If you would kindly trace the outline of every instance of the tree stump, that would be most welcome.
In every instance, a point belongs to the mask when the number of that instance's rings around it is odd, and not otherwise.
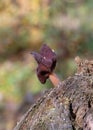
[[[44,96],[39,99],[27,112],[23,117],[20,122],[19,121],[14,129],[15,130],[93,130],[93,61],[83,60],[77,57],[75,60],[77,64],[78,67],[77,72],[74,76],[70,77],[69,77],[64,81],[61,82],[58,86],[53,88],[48,91],[45,92]]]

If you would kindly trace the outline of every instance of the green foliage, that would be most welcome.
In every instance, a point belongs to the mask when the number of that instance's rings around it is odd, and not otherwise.
[[[47,42],[50,46],[54,48],[58,56],[58,62],[56,70],[61,77],[61,78],[66,77],[73,74],[75,70],[75,68],[72,57],[74,57],[77,55],[86,56],[90,56],[90,58],[93,53],[93,20],[93,16],[92,14],[93,10],[92,6],[93,2],[92,0],[86,1],[60,1],[62,0],[57,1],[55,0],[49,3],[45,3],[43,0],[40,4],[39,2],[41,1],[31,1],[29,0],[25,3],[21,1],[20,2],[16,1],[8,0],[1,0],[0,3],[0,17],[1,15],[0,22],[0,59],[2,64],[1,67],[0,81],[1,80],[0,86],[0,90],[6,92],[8,92],[8,94],[17,95],[14,97],[19,97],[19,96],[24,94],[30,87],[30,91],[36,92],[40,90],[42,85],[38,82],[33,66],[31,69],[27,64],[26,68],[23,63],[19,62],[20,58],[19,57],[23,58],[24,56],[24,51],[31,50],[39,49],[40,45],[44,42]],[[12,68],[8,70],[6,69],[8,65],[7,59],[11,59],[11,57],[16,60],[15,62],[11,62],[12,66]]]
[[[71,45],[70,43],[76,42],[80,43],[79,46],[81,45],[81,41],[78,39],[83,39],[82,43],[86,41],[84,39],[88,38],[87,39],[87,43],[91,46],[92,41],[93,43],[93,38],[91,38],[93,29],[93,24],[92,26],[93,21],[93,17],[92,13],[93,11],[92,4],[93,4],[92,0],[86,1],[60,1],[62,0],[57,1],[55,0],[48,5],[42,6],[39,5],[38,0],[37,2],[31,1],[33,2],[27,1],[29,3],[27,7],[27,8],[31,8],[30,5],[34,3],[32,11],[25,11],[24,3],[15,1],[5,0],[4,1],[0,1],[0,13],[1,17],[0,26],[0,43],[4,51],[1,53],[5,54],[4,52],[12,54],[12,53],[16,53],[19,49],[20,48],[25,50],[25,48],[31,48],[35,47],[43,42],[47,42],[51,44],[53,43],[58,44],[59,42],[63,42],[64,37],[66,37],[66,44],[69,43],[69,49]],[[92,51],[93,51],[93,49],[91,51],[91,48],[92,47],[88,47],[87,52]],[[25,13],[22,13],[20,6],[23,6],[23,9]],[[45,4],[42,0],[41,5]],[[78,37],[77,40],[73,38]]]
[[[0,78],[0,93],[2,93],[3,94],[5,99],[8,100],[6,99],[11,99],[11,98],[16,101],[20,102],[20,100],[27,91],[27,90],[32,92],[35,93],[40,91],[42,87],[42,86],[37,79],[35,72],[32,72],[33,68],[33,65],[29,64],[31,65],[25,65],[18,63],[20,62],[15,63],[7,62],[4,65],[3,63],[1,67]]]

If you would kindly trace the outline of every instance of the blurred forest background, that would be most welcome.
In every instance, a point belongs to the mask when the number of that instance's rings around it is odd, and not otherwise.
[[[74,61],[75,56],[79,55],[80,57],[85,58],[91,59],[93,55],[93,0],[0,0],[0,130],[12,130],[17,121],[30,106],[32,104],[41,96],[43,95],[43,92],[53,86],[49,81],[43,86],[38,80],[35,71],[37,65],[34,59],[30,54],[31,50],[38,51],[42,44],[45,43],[49,45],[53,49],[54,49],[57,55],[57,66],[55,71],[62,80],[69,76],[73,75],[76,69],[76,65]]]

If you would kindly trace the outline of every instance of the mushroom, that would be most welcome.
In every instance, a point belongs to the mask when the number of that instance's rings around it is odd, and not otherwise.
[[[60,81],[58,77],[57,77],[55,73],[53,73],[54,69],[55,69],[57,57],[56,58],[56,54],[53,49],[52,51],[46,44],[42,44],[44,45],[42,46],[39,53],[35,52],[31,52],[31,53],[34,57],[38,64],[37,70],[36,73],[37,71],[37,76],[41,83],[43,83],[43,84],[47,82],[45,81],[49,78],[55,87],[56,86],[60,83]]]

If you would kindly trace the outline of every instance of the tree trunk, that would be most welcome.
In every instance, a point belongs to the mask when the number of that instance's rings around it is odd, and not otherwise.
[[[45,93],[43,97],[36,102],[37,103],[33,105],[23,117],[20,122],[19,121],[14,129],[15,130],[93,130],[93,61],[83,60],[85,61],[79,60],[81,59],[76,58],[76,60],[78,67],[78,72],[72,77],[70,77],[68,78],[56,87],[51,89]]]

